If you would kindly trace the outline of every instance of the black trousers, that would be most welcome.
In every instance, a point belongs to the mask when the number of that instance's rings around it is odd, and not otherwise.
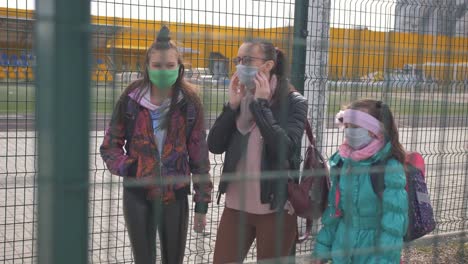
[[[123,211],[130,240],[135,264],[152,264],[156,263],[157,254],[156,249],[156,232],[159,232],[161,255],[163,264],[179,264],[183,263],[188,227],[188,220],[189,216],[188,207],[188,200],[187,196],[168,204],[162,204],[159,200],[151,201],[147,200],[145,196],[145,191],[141,188],[124,188],[123,201]]]

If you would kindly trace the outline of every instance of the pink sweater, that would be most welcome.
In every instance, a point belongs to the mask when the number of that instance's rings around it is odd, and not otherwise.
[[[240,180],[231,182],[228,186],[225,197],[226,201],[226,207],[237,210],[242,211],[253,214],[267,214],[275,212],[275,210],[269,210],[270,204],[262,204],[260,200],[260,175],[248,175],[244,172],[245,170],[245,159],[238,163],[237,172],[234,177]]]
[[[243,211],[254,214],[268,214],[276,211],[269,209],[270,204],[262,204],[260,200],[260,184],[261,166],[260,157],[262,156],[263,142],[259,129],[255,125],[251,132],[250,137],[258,138],[260,142],[256,144],[251,144],[248,146],[246,156],[242,157],[237,166],[235,175],[230,175],[238,180],[230,183],[226,192],[226,207],[233,209]]]

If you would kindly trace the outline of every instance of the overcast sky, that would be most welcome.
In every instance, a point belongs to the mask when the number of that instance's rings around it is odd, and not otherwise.
[[[207,0],[101,0],[91,0],[91,15],[106,16],[112,16],[128,18],[133,18],[202,24],[209,24],[223,26],[232,26],[258,28],[276,27],[293,25],[294,5],[294,0],[229,0],[223,1]],[[367,27],[373,30],[386,31],[393,28],[394,20],[395,0],[332,0],[331,22],[333,27]],[[35,0],[0,0],[0,7],[5,7],[25,9],[35,9]],[[312,3],[317,3],[317,0],[313,0]]]

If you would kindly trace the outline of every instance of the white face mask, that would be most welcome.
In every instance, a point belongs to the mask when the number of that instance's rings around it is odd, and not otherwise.
[[[368,130],[367,130],[363,128],[345,128],[344,131],[346,140],[347,140],[348,145],[352,147],[354,150],[358,150],[363,148],[369,144],[372,140],[373,139],[369,134]]]
[[[255,86],[254,80],[256,75],[258,71],[258,67],[254,66],[248,66],[240,64],[239,63],[236,67],[239,80],[240,83],[246,86],[247,89],[251,90],[256,87]]]

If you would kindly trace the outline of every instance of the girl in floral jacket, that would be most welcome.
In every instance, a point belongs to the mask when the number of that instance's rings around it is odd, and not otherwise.
[[[194,228],[195,232],[202,232],[205,226],[208,204],[211,200],[212,185],[209,175],[210,167],[201,101],[192,87],[184,78],[184,69],[181,56],[176,46],[170,39],[168,27],[163,27],[154,43],[150,46],[146,54],[143,78],[130,84],[117,103],[100,149],[102,157],[111,173],[124,177],[123,207],[125,219],[132,247],[135,264],[156,263],[156,230],[158,230],[161,244],[162,262],[170,264],[182,263],[184,254],[188,225],[188,195],[190,191],[191,173],[193,182],[195,207]]]

